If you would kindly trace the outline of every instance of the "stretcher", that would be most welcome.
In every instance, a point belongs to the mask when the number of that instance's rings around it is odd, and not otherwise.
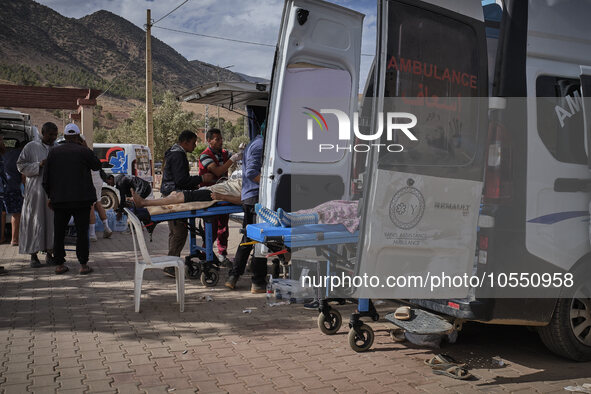
[[[343,224],[316,224],[304,225],[292,228],[277,227],[267,223],[249,224],[246,229],[246,234],[248,238],[265,245],[271,252],[267,257],[278,255],[283,251],[290,253],[298,249],[315,248],[317,254],[326,258],[326,277],[330,276],[336,269],[353,273],[350,259],[338,250],[340,245],[356,245],[359,240],[359,232],[350,233]],[[331,335],[336,334],[342,323],[342,318],[339,311],[331,307],[330,303],[337,302],[342,303],[346,300],[339,298],[330,298],[328,287],[324,298],[319,296],[319,306],[318,327],[324,334]],[[379,320],[379,316],[370,300],[360,298],[357,317],[369,316],[375,321]]]
[[[152,222],[159,222],[183,219],[188,219],[188,225],[190,244],[190,254],[185,259],[185,263],[188,268],[190,277],[199,278],[204,286],[211,287],[215,286],[219,280],[219,263],[213,251],[214,236],[212,224],[216,216],[243,212],[242,206],[228,203],[223,201],[217,202],[198,202],[177,204],[160,207],[148,207]],[[204,225],[203,238],[205,245],[204,247],[198,245],[198,238],[202,235],[196,225],[196,219],[203,219]],[[197,262],[193,260],[197,258]]]

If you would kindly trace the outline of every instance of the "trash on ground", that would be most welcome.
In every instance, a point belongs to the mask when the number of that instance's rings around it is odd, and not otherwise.
[[[505,364],[504,360],[499,356],[496,356],[492,358],[493,363],[499,366],[504,366]]]
[[[245,309],[241,312],[247,314],[253,313],[252,312],[252,310],[250,309]]]
[[[405,336],[406,340],[416,345],[437,348],[439,348],[443,335],[439,334],[418,334],[407,332],[405,332]]]
[[[183,354],[187,354],[188,352],[188,350],[185,350],[181,353]]]
[[[206,296],[202,296],[201,299],[206,301],[207,302],[211,302],[215,300],[209,295],[204,295]]]
[[[280,301],[282,302],[277,302],[269,303],[268,306],[271,307],[282,305],[288,305],[291,303],[288,301]]]
[[[591,383],[585,383],[585,384],[578,386],[570,386],[564,387],[564,390],[572,392],[585,393],[591,393]]]

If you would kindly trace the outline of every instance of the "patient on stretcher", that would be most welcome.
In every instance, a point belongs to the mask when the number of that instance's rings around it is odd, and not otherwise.
[[[326,202],[311,209],[297,211],[293,213],[289,213],[280,208],[276,211],[266,208],[259,204],[255,204],[255,210],[258,216],[266,222],[275,226],[292,227],[309,224],[343,224],[351,234],[358,230],[360,219],[358,212],[358,201],[352,201],[334,200]]]
[[[135,206],[139,208],[150,206],[160,206],[185,203],[199,201],[225,201],[239,205],[241,204],[241,194],[242,178],[238,177],[222,182],[216,184],[211,186],[203,187],[197,190],[186,190],[173,192],[168,196],[163,198],[148,200],[143,198],[132,190],[132,195]]]

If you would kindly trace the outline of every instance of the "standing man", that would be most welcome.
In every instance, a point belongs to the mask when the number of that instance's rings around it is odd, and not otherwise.
[[[92,181],[91,170],[98,171],[101,167],[101,163],[92,151],[85,144],[81,137],[79,127],[71,123],[65,126],[64,134],[65,142],[50,151],[47,160],[47,168],[43,175],[43,186],[49,198],[49,205],[54,211],[54,249],[56,265],[56,274],[63,274],[69,270],[65,263],[65,256],[64,239],[69,219],[73,216],[77,234],[76,249],[76,255],[81,266],[79,272],[82,276],[91,273],[93,269],[88,266],[89,254],[89,239],[88,235],[90,208],[96,200],[96,192]]]
[[[220,178],[228,176],[228,169],[237,161],[241,159],[242,154],[235,154],[231,156],[229,152],[223,148],[223,138],[220,129],[212,128],[206,132],[206,139],[209,146],[201,154],[199,160],[199,175],[212,174],[214,177],[212,181],[202,183],[201,186],[210,186],[216,183]],[[218,215],[216,220],[212,221],[213,233],[217,239],[218,250],[222,257],[222,264],[227,265],[231,264],[227,257],[228,229],[229,215]]]
[[[256,220],[255,205],[258,201],[259,193],[259,187],[263,155],[264,141],[262,135],[257,135],[246,147],[244,151],[244,157],[242,165],[242,189],[241,198],[244,212],[243,225],[244,230],[248,224],[254,224]],[[245,268],[252,248],[252,244],[238,246],[233,266],[229,272],[229,277],[224,286],[230,289],[234,289],[240,276],[244,274]],[[267,263],[266,258],[259,258],[255,257],[252,264],[252,276],[251,293],[266,293],[266,285]],[[249,239],[246,236],[245,230],[241,243],[248,243]]]
[[[165,152],[164,158],[162,183],[160,191],[165,198],[174,191],[188,190],[197,189],[202,182],[211,182],[214,178],[209,174],[202,176],[199,175],[191,176],[189,170],[189,163],[186,154],[194,151],[196,145],[197,137],[195,133],[189,130],[185,130],[178,136],[178,142]],[[169,230],[169,256],[180,256],[181,252],[184,247],[187,236],[187,219],[168,220]],[[168,267],[164,269],[165,274],[174,277],[175,272],[174,267]]]
[[[26,144],[17,160],[17,170],[26,177],[22,215],[19,230],[19,254],[31,254],[31,268],[40,268],[41,264],[37,256],[38,251],[47,251],[46,264],[54,264],[52,253],[54,236],[53,225],[54,216],[53,212],[48,206],[47,196],[42,186],[42,182],[47,158],[49,152],[57,138],[58,130],[57,126],[51,122],[47,122],[42,127],[42,139],[33,141]]]

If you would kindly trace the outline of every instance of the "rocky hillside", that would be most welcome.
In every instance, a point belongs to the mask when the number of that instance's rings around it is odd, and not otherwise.
[[[143,98],[145,86],[145,32],[127,20],[107,11],[102,10],[78,19],[65,17],[45,6],[30,0],[4,0],[0,9],[0,78],[20,84],[35,85],[90,87],[104,90],[111,85],[112,79],[117,78],[108,92],[114,96],[126,98]],[[172,48],[156,38],[152,37],[153,80],[156,95],[168,89],[177,93],[216,79],[218,75],[216,66],[198,61],[190,62]],[[223,68],[219,74],[221,80],[245,80],[241,76]]]

